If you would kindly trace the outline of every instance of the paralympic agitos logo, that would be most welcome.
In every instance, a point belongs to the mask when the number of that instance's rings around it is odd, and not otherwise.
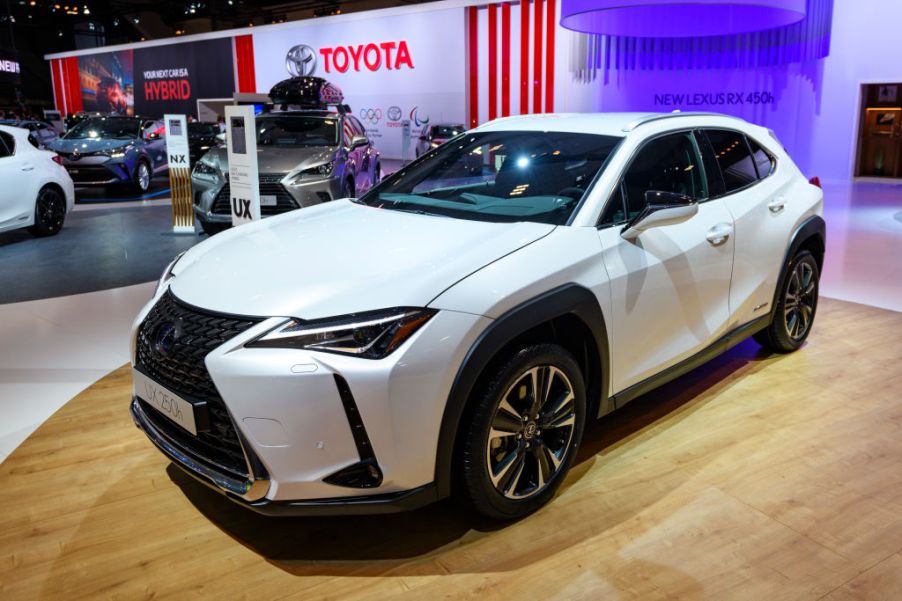
[[[325,73],[369,70],[374,72],[384,69],[390,70],[413,69],[414,65],[410,50],[405,40],[384,42],[319,48],[318,53]],[[291,47],[286,56],[286,68],[291,75],[312,75],[318,65],[315,57],[311,55],[312,48],[302,44]]]

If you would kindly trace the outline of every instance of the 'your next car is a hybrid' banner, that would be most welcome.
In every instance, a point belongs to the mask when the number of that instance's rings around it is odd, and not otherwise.
[[[165,113],[197,114],[197,98],[230,98],[234,90],[231,38],[216,39],[87,55],[78,57],[79,77],[84,110],[116,114],[158,117]]]
[[[257,92],[268,92],[272,85],[291,76],[314,75],[334,83],[342,89],[346,101],[384,157],[401,158],[403,122],[410,121],[411,137],[416,138],[427,124],[440,122],[465,123],[466,58],[463,54],[465,35],[464,12],[458,8],[408,14],[352,19],[320,19],[298,22],[296,27],[260,31],[253,34]],[[457,51],[461,56],[450,56]]]

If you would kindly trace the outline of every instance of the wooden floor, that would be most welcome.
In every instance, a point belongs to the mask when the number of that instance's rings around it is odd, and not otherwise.
[[[468,517],[447,502],[413,513],[383,517],[274,519],[243,511],[170,466],[133,425],[128,414],[129,371],[120,368],[69,402],[0,466],[0,599],[332,599],[708,599],[791,600],[902,599],[902,314],[823,299],[810,343],[792,356],[764,356],[750,340],[709,365],[635,402],[589,429],[580,460],[552,504],[527,519],[503,526]]]

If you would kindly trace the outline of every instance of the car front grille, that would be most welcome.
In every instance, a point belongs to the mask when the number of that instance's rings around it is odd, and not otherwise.
[[[155,425],[166,430],[167,434],[188,453],[244,478],[249,476],[246,462],[235,426],[206,368],[204,360],[207,354],[228,340],[238,335],[260,321],[259,319],[209,313],[189,306],[178,300],[168,289],[151,310],[139,328],[136,346],[136,367],[152,379],[189,401],[205,402],[209,415],[209,429],[198,433],[196,437],[171,423],[148,404],[144,403],[145,412],[155,416]],[[159,351],[154,339],[162,324],[172,324],[178,333],[171,349],[164,354]]]
[[[280,182],[286,173],[277,173],[273,174],[259,174],[260,190],[260,195],[276,196],[276,205],[261,206],[261,215],[266,216],[279,214],[299,208],[297,203]],[[216,196],[211,209],[212,214],[226,215],[231,213],[230,183],[226,182]]]

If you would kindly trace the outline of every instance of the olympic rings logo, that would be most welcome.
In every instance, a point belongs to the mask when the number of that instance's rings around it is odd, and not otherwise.
[[[372,125],[376,125],[381,120],[382,116],[382,110],[378,108],[374,109],[361,109],[359,112],[359,118],[363,121]]]

